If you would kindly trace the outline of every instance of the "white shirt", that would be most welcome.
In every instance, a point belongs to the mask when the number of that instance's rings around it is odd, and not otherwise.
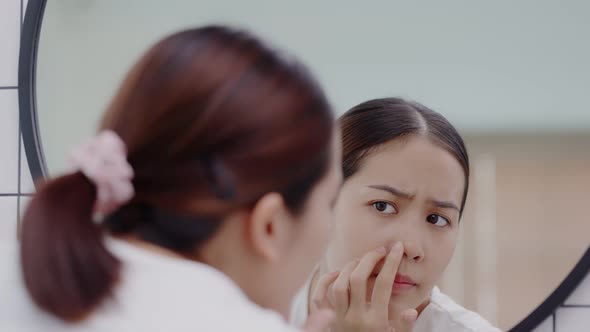
[[[426,307],[419,315],[414,327],[413,332],[437,332],[441,331],[450,332],[500,332],[502,331],[493,326],[486,320],[476,313],[468,310],[454,302],[451,298],[442,293],[436,286],[431,293],[430,303]],[[301,327],[308,315],[308,296],[310,284],[310,279],[306,284],[298,293],[294,299],[291,309],[290,317],[290,321],[293,326]]]
[[[0,331],[20,332],[25,331],[42,331],[46,332],[65,331],[104,332],[131,331],[135,332],[142,331],[245,331],[294,332],[299,330],[289,326],[277,312],[262,308],[250,301],[242,291],[231,279],[221,272],[207,265],[182,259],[172,258],[148,251],[118,240],[108,239],[107,246],[122,262],[121,281],[116,285],[114,298],[106,301],[83,322],[73,325],[62,321],[38,309],[25,291],[14,245],[9,255],[4,249],[2,264],[9,263],[3,267],[0,277]]]

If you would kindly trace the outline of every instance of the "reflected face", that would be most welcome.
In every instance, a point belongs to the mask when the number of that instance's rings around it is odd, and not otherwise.
[[[390,314],[399,309],[416,308],[427,301],[431,290],[444,271],[452,256],[458,236],[461,203],[465,184],[465,177],[462,167],[453,155],[424,137],[411,136],[389,142],[381,146],[364,158],[357,173],[348,178],[344,184],[335,208],[335,221],[333,237],[327,252],[326,263],[329,270],[341,269],[345,264],[376,248],[384,246],[388,249],[399,240],[404,246],[404,254],[396,279],[390,302]],[[370,281],[367,293],[371,293],[376,275],[381,267],[379,263]]]

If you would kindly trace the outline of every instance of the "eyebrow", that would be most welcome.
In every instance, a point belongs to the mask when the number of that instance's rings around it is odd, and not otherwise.
[[[429,202],[436,206],[440,208],[453,209],[458,211],[459,213],[460,211],[460,209],[454,203],[445,201],[435,200],[433,199]]]
[[[387,192],[395,196],[401,197],[405,199],[413,199],[414,195],[405,192],[389,185],[368,185],[369,188],[375,189]],[[435,206],[441,208],[452,209],[456,210],[460,212],[460,210],[457,205],[451,202],[438,200],[432,198],[429,202]]]
[[[395,196],[398,196],[407,199],[411,199],[415,196],[412,194],[406,193],[398,189],[388,185],[369,185],[368,187],[370,188],[379,190],[387,192]]]

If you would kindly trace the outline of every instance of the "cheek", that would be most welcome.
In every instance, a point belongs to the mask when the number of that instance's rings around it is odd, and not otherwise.
[[[309,213],[304,220],[298,220],[294,221],[302,224],[300,227],[305,227],[299,232],[294,244],[289,250],[289,257],[284,260],[282,270],[289,275],[290,280],[299,287],[303,285],[312,272],[314,268],[320,261],[328,242],[328,237],[330,230],[330,220],[321,219],[319,213]]]
[[[330,235],[332,231],[333,219],[332,213],[329,209],[325,209],[318,208],[313,211],[313,213],[307,221],[309,223],[300,242],[301,253],[305,253],[306,258],[312,261],[312,265],[317,264],[323,255],[330,239]]]
[[[442,274],[450,262],[453,255],[457,239],[457,235],[451,232],[442,236],[438,236],[436,240],[428,241],[426,245],[428,246],[426,254],[428,268],[429,279],[433,280],[433,282],[440,278]]]
[[[368,252],[388,243],[386,238],[384,238],[386,233],[382,231],[377,223],[365,214],[349,210],[349,213],[341,213],[340,216],[336,216],[334,228],[327,256],[328,269],[334,270],[343,268],[348,262],[361,257]]]

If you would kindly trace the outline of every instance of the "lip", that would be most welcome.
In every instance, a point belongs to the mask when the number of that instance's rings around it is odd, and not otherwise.
[[[394,284],[405,284],[415,286],[418,284],[410,277],[399,273],[395,275]],[[371,276],[373,277],[377,277],[381,270],[383,266],[383,262],[380,262],[376,267],[373,272]]]
[[[399,274],[396,274],[394,282],[396,283],[405,284],[416,285],[416,283],[414,280],[407,276]]]
[[[399,275],[396,275],[392,289],[392,294],[399,294],[413,289],[417,286],[416,282],[411,279],[410,277],[397,274]]]

